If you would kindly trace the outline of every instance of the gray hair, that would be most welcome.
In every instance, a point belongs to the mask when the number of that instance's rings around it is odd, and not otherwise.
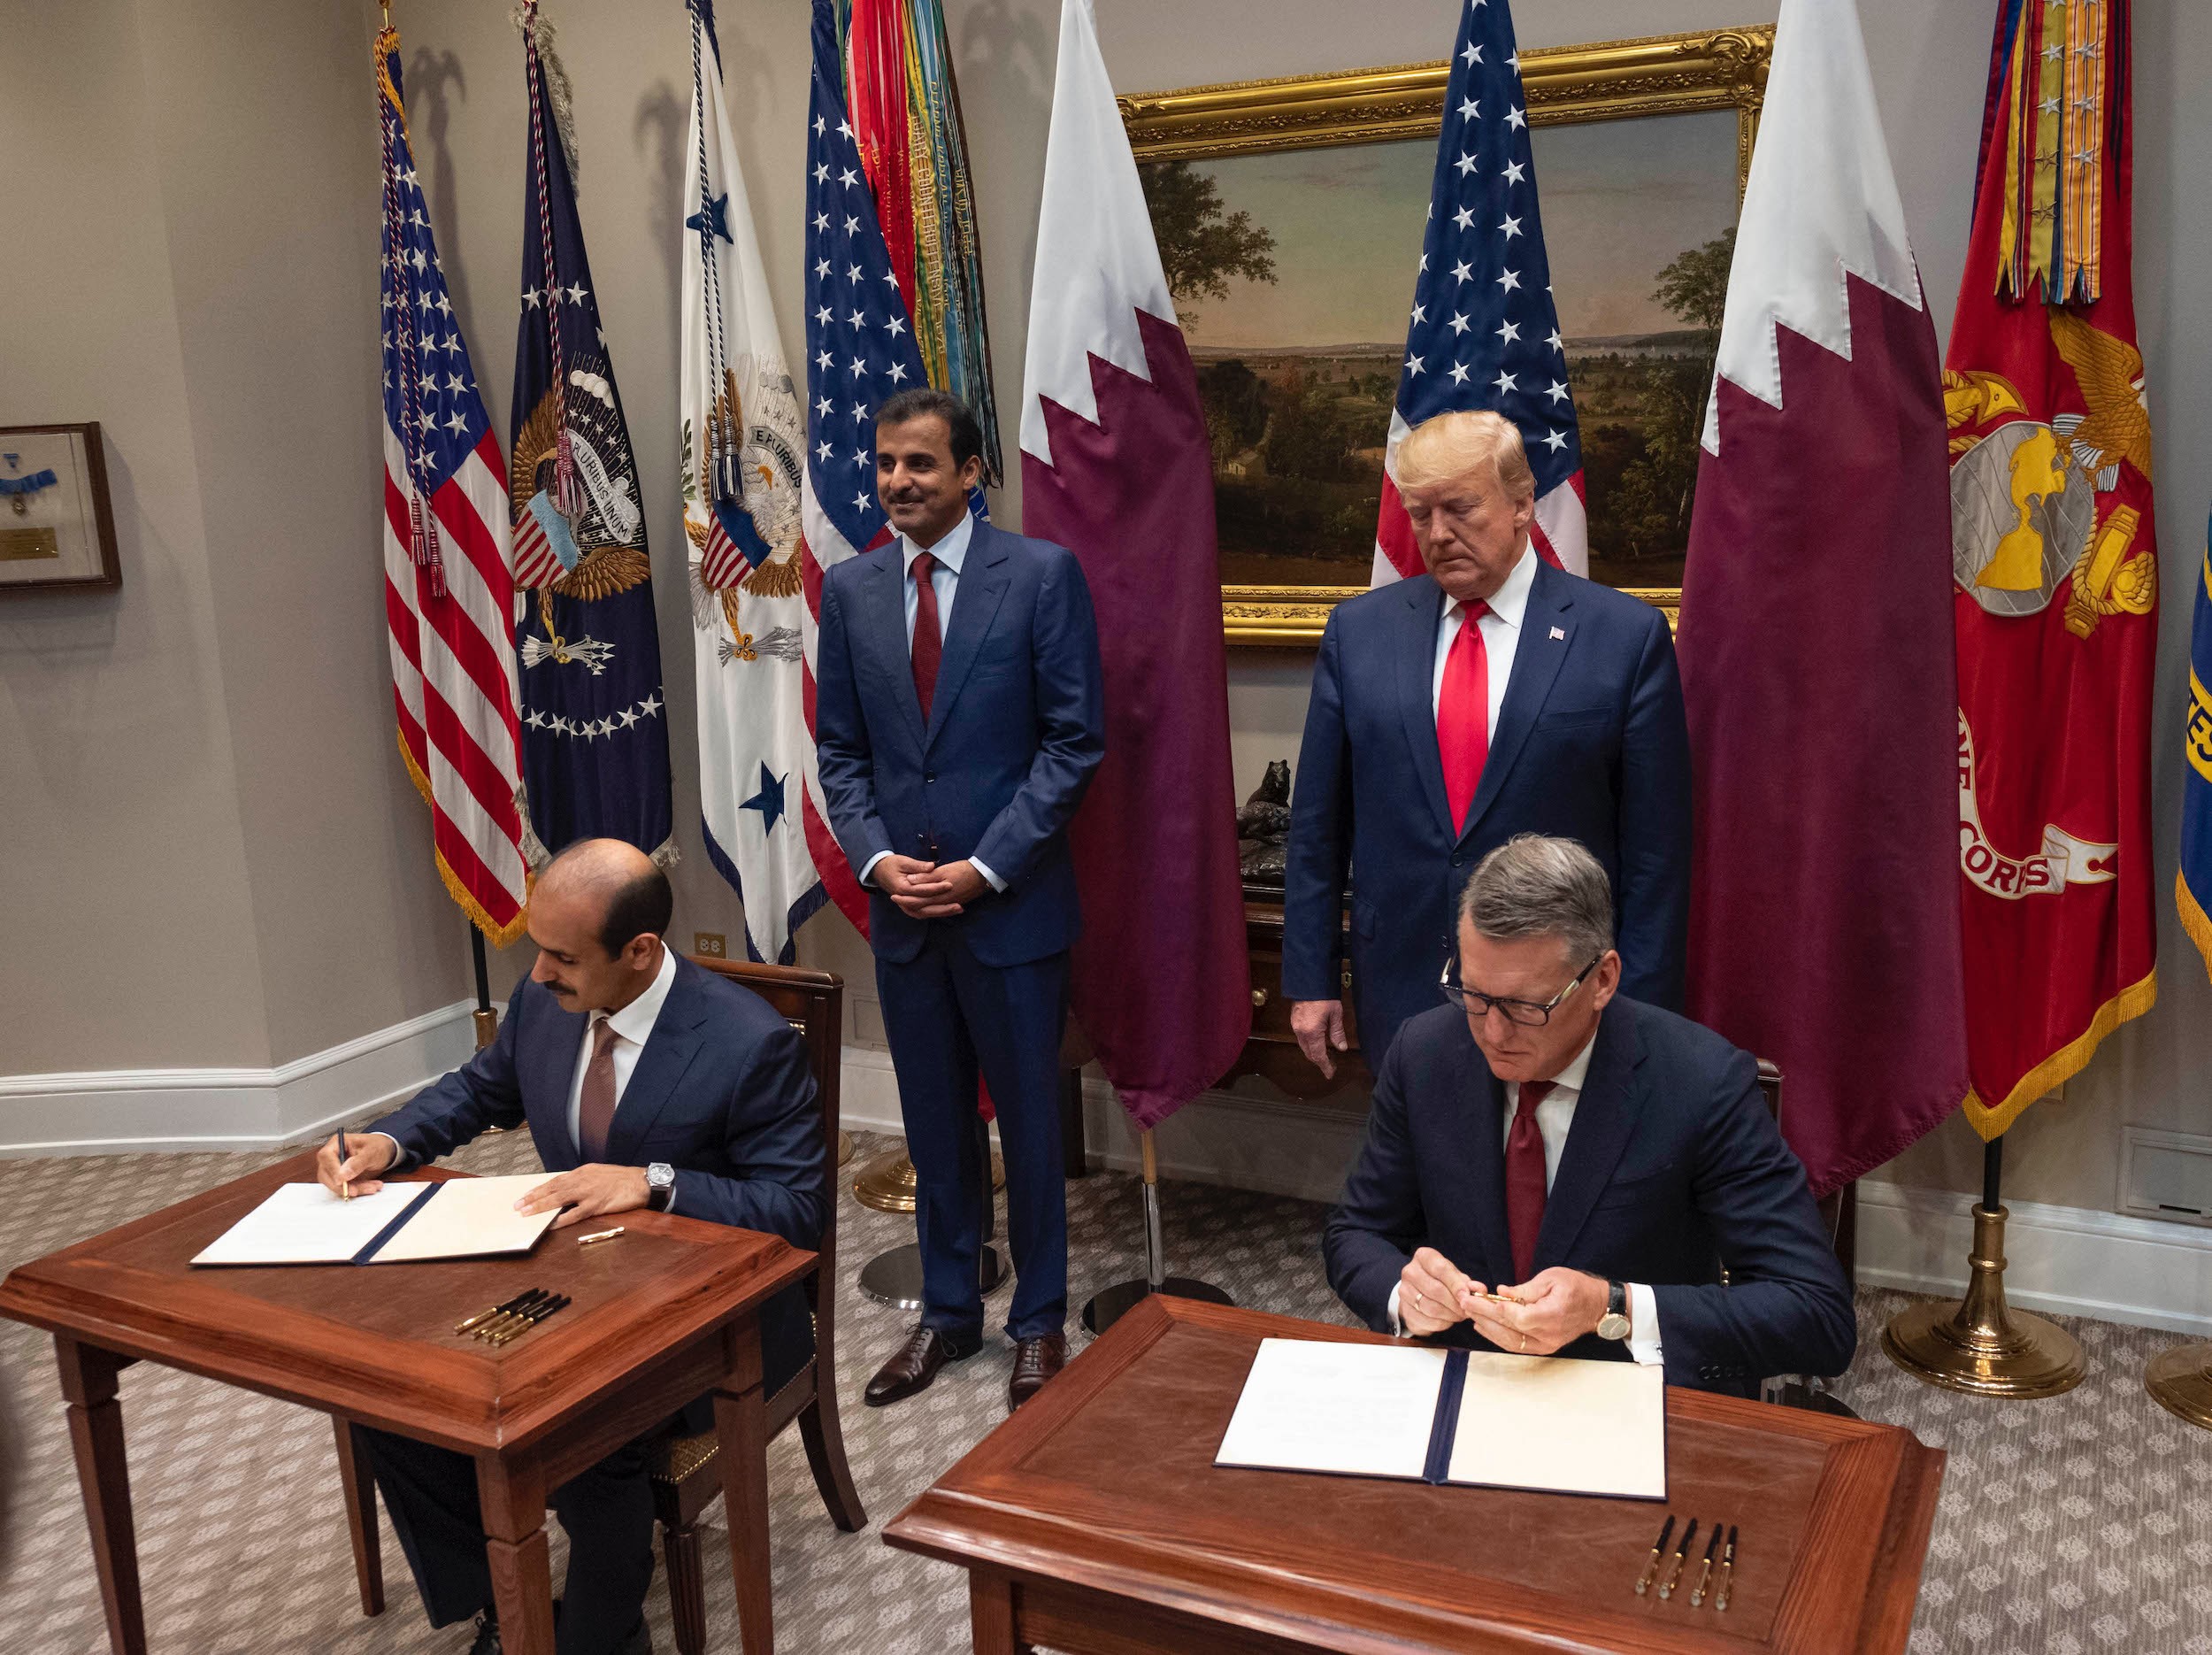
[[[1524,833],[1489,851],[1480,861],[1462,893],[1458,915],[1482,936],[1498,942],[1536,936],[1558,936],[1577,962],[1597,958],[1614,945],[1614,915],[1609,883],[1603,867],[1586,847],[1575,840]]]

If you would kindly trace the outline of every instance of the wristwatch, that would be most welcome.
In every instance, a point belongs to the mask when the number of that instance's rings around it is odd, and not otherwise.
[[[1628,1297],[1626,1285],[1617,1281],[1609,1281],[1607,1307],[1596,1325],[1595,1331],[1598,1336],[1613,1341],[1625,1340],[1632,1328],[1628,1312]]]
[[[651,1211],[665,1212],[672,1198],[676,1169],[667,1163],[655,1162],[647,1166],[646,1174],[649,1191],[648,1205]]]

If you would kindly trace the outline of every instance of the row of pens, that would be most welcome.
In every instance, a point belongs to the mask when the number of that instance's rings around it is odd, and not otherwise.
[[[1686,1578],[1689,1557],[1700,1528],[1699,1520],[1692,1518],[1670,1557],[1667,1548],[1674,1536],[1676,1519],[1670,1513],[1633,1589],[1639,1597],[1656,1589],[1657,1597],[1670,1600]],[[1716,1612],[1724,1612],[1729,1605],[1738,1530],[1732,1523],[1724,1529],[1716,1522],[1709,1532],[1688,1602],[1693,1609],[1702,1606],[1710,1588]]]

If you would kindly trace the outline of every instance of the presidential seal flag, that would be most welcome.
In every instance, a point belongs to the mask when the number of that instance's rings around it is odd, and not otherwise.
[[[518,605],[513,636],[519,665],[522,745],[534,863],[586,836],[621,838],[664,863],[673,859],[671,782],[664,697],[641,492],[578,218],[566,81],[535,0],[526,0],[520,12],[528,105],[522,273],[508,477]]]
[[[381,322],[386,609],[399,740],[404,764],[431,809],[435,865],[449,893],[492,942],[503,945],[521,935],[528,881],[523,851],[515,658],[508,639],[513,600],[503,466],[445,284],[411,152],[402,95],[397,31],[386,25],[374,42],[382,161]]]
[[[2182,925],[2212,971],[2212,529],[2208,529],[2207,548],[2195,595],[2191,643],[2190,700],[2185,727],[2185,747],[2187,767],[2185,776],[2179,867],[2176,883],[2176,901]]]
[[[2156,631],[2151,427],[2132,303],[2130,0],[2001,0],[1998,16],[1971,235],[1943,379],[1948,436],[1959,699],[1956,733],[1957,821],[1972,1087],[1964,1110],[1985,1139],[2001,1134],[2024,1108],[2079,1071],[2114,1028],[2149,1009],[2155,997],[2155,891],[2150,844],[2150,703]]]
[[[1967,1089],[1951,745],[1955,704],[1943,408],[1935,334],[1909,242],[1853,0],[1784,0],[1777,27],[1766,110],[1740,216],[1693,512],[1678,642],[1692,752],[1694,866],[1686,1008],[1694,1019],[1781,1067],[1787,1101],[1780,1123],[1820,1195],[1886,1161],[1955,1111]]]
[[[807,717],[803,638],[810,625],[798,562],[803,416],[784,358],[726,107],[711,0],[690,0],[693,84],[685,179],[680,398],[684,519],[689,550],[703,820],[707,857],[741,897],[749,957],[787,965],[795,958],[794,933],[825,900],[825,885],[805,829],[805,798],[820,795]]]
[[[1388,429],[1371,581],[1377,587],[1422,573],[1425,566],[1395,482],[1396,451],[1410,427],[1445,412],[1493,409],[1518,425],[1536,480],[1537,499],[1531,538],[1540,555],[1576,573],[1587,573],[1587,528],[1582,453],[1541,227],[1517,52],[1507,0],[1471,0],[1463,9],[1446,90],[1428,216],[1396,397]]]

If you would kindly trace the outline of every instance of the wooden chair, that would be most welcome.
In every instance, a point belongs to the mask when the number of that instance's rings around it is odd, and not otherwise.
[[[1819,1215],[1851,1290],[1855,1294],[1856,1182],[1821,1197],[1816,1205]],[[1828,1381],[1808,1375],[1786,1374],[1770,1376],[1761,1382],[1763,1400],[1857,1419],[1855,1412],[1827,1390]],[[1783,1077],[1778,1066],[1764,1058],[1757,1063],[1757,1079],[1770,1114],[1779,1125]]]
[[[803,1035],[820,1105],[827,1215],[814,1267],[802,1282],[815,1328],[812,1357],[764,1405],[771,1439],[795,1420],[822,1499],[834,1525],[847,1533],[862,1529],[868,1521],[854,1482],[842,1441],[835,1397],[834,1296],[842,994],[842,980],[831,973],[696,958],[693,963],[732,979],[758,994]],[[661,1527],[678,1655],[705,1655],[704,1573],[696,1525],[720,1492],[717,1437],[710,1432],[698,1436],[670,1436],[659,1446],[651,1475],[657,1518]],[[335,1422],[340,1475],[364,1614],[378,1615],[384,1605],[374,1490],[351,1428],[342,1420]]]

